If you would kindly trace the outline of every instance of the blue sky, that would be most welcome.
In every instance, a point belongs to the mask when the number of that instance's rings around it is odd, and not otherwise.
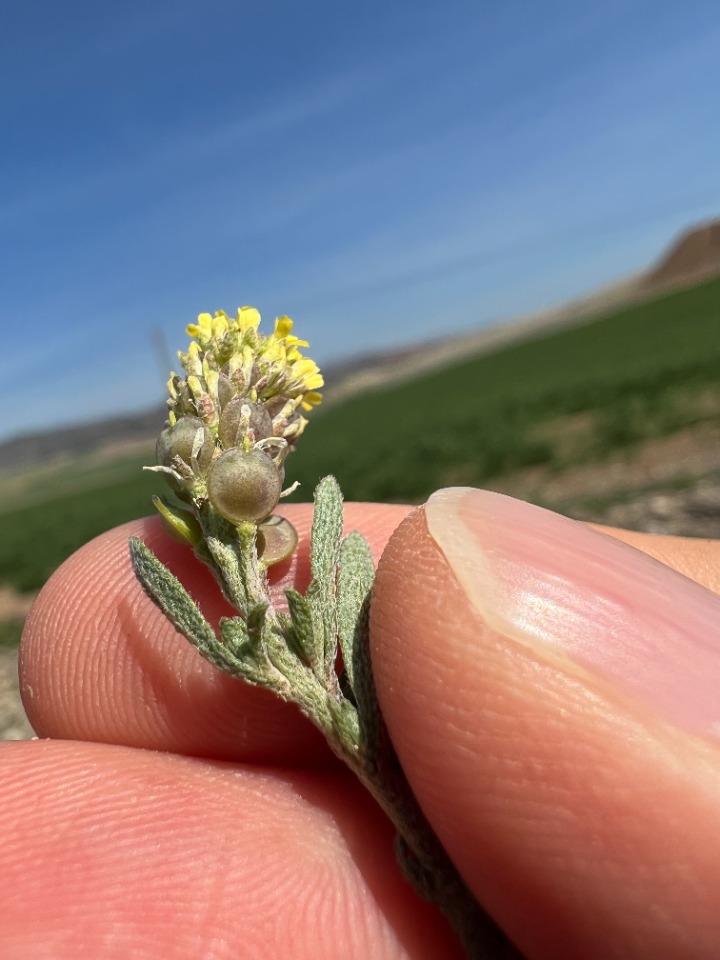
[[[186,345],[184,326],[201,311],[255,304],[267,319],[289,312],[320,363],[466,329],[557,302],[645,265],[687,223],[720,213],[720,5],[710,2],[503,0],[381,2],[241,0],[128,0],[116,5],[87,0],[5,0],[0,31],[0,268],[5,345],[0,380],[0,436],[147,406],[163,398],[163,383],[150,339],[161,330],[173,350]]]

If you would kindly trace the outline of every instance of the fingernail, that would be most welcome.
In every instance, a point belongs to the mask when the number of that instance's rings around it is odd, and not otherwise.
[[[472,605],[492,630],[528,647],[539,656],[569,670],[580,668],[602,678],[670,722],[691,732],[720,738],[720,597],[634,549],[570,519],[501,494],[467,488],[449,488],[433,494],[425,506],[427,527]]]

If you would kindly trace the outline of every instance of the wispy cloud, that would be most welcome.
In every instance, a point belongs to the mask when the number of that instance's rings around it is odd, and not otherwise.
[[[58,7],[30,0],[13,6],[0,42],[0,81],[9,94],[0,104],[11,147],[0,159],[0,241],[3,276],[0,316],[9,330],[25,322],[32,335],[5,350],[10,369],[1,389],[11,392],[15,428],[38,421],[40,409],[24,385],[41,381],[53,397],[54,417],[71,419],[76,411],[70,385],[78,368],[84,369],[82,404],[122,402],[121,381],[132,365],[134,402],[156,397],[155,370],[145,358],[149,331],[160,326],[171,338],[197,310],[255,302],[264,310],[296,313],[320,355],[333,355],[484,321],[521,310],[622,273],[656,253],[676,226],[720,207],[717,179],[720,13],[704,0],[688,0],[681,8],[645,0],[577,6],[558,0],[545,3],[392,5],[375,0],[353,7],[321,0],[246,5],[223,0],[130,0],[121,7],[71,0]]]

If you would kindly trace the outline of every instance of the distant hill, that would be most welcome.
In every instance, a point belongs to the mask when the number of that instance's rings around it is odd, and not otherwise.
[[[657,262],[655,266],[645,274],[644,285],[654,289],[691,283],[720,274],[720,219],[716,219],[695,226],[682,233]]]
[[[509,343],[575,324],[629,304],[642,301],[675,288],[696,283],[720,273],[720,218],[691,227],[680,235],[653,266],[645,272],[608,285],[564,305],[464,334],[361,357],[325,369],[327,405],[388,383],[411,379],[419,374],[466,358],[495,350]],[[137,414],[127,414],[97,422],[80,424],[13,438],[0,444],[0,471],[18,469],[62,456],[75,456],[119,444],[142,442],[151,444],[166,416],[166,407],[162,406]]]
[[[147,441],[149,445],[167,416],[167,407],[163,405],[138,414],[131,414],[19,436],[0,444],[0,470],[18,469],[62,456],[76,456],[120,444]]]

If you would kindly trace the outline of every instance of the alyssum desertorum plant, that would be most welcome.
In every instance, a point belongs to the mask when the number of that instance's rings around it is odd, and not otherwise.
[[[166,526],[207,564],[237,615],[221,621],[218,637],[186,590],[138,538],[130,541],[133,568],[145,591],[202,656],[219,668],[292,702],[323,732],[332,749],[352,769],[390,817],[397,830],[397,855],[405,874],[423,896],[435,902],[450,919],[471,958],[507,955],[505,938],[477,904],[428,825],[403,774],[388,737],[375,694],[368,652],[368,609],[375,568],[368,544],[358,532],[342,538],[342,496],[334,477],[327,477],[316,487],[311,542],[311,581],[305,595],[287,589],[287,610],[278,609],[271,600],[266,573],[269,567],[293,554],[298,538],[290,522],[272,513],[283,495],[285,461],[308,424],[303,414],[320,402],[323,380],[317,365],[300,351],[309,345],[295,336],[291,319],[279,316],[270,335],[259,333],[259,311],[243,306],[234,318],[222,312],[202,315],[186,329],[192,339],[186,352],[178,354],[184,372],[169,377],[169,419],[157,442],[157,465],[150,468],[163,474],[179,503],[153,498]]]

